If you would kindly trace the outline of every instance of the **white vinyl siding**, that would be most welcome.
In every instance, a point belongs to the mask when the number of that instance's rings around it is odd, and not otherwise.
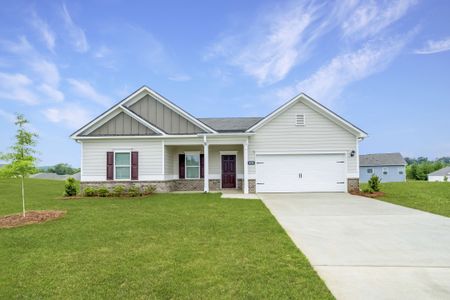
[[[178,162],[178,158],[175,158],[174,158],[173,154],[173,147],[164,146],[164,172],[167,176],[167,174],[172,174],[174,166],[174,159]]]
[[[323,151],[330,152],[345,152],[349,153],[353,150],[357,151],[357,139],[354,135],[334,122],[303,103],[299,102],[257,130],[254,136],[249,137],[249,161],[255,160],[255,153],[267,152],[280,153],[307,152]],[[347,173],[350,178],[353,174],[357,175],[359,171],[357,167],[357,155],[352,157],[348,154],[346,155],[347,165]],[[304,114],[307,118],[308,126],[298,126],[293,122],[298,114]],[[250,178],[255,177],[255,165],[248,165]]]
[[[221,162],[220,151],[236,151],[236,175],[239,179],[243,178],[243,145],[209,145],[209,179],[221,179]],[[179,161],[178,155],[186,152],[193,151],[198,151],[203,154],[203,145],[187,145],[185,146],[166,146],[166,153],[170,153],[164,158],[167,160],[171,160],[171,169],[166,169],[166,178],[170,178],[174,179],[178,178],[178,174],[179,170],[178,165]],[[167,161],[165,165],[169,165]]]
[[[209,147],[209,161],[210,179],[219,179],[221,174],[221,162],[220,151],[236,151],[236,175],[239,179],[243,178],[243,145],[213,145]]]
[[[114,140],[95,140],[83,141],[82,145],[83,149],[82,165],[83,173],[80,181],[106,181],[106,153],[109,151],[137,151],[139,154],[139,180],[162,180],[162,148],[160,140],[124,139],[118,139]]]

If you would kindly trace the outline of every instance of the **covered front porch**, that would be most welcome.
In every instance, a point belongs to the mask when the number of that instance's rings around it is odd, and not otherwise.
[[[248,169],[247,165],[248,155],[248,145],[247,138],[237,140],[233,139],[228,140],[224,139],[208,139],[206,135],[193,141],[165,141],[163,144],[164,161],[163,168],[164,176],[165,180],[172,181],[171,189],[174,191],[236,191],[240,193],[248,194],[249,190],[248,185]]]

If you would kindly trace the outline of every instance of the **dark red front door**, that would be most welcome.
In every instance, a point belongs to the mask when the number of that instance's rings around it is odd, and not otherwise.
[[[222,155],[222,188],[236,188],[236,156],[234,155]]]

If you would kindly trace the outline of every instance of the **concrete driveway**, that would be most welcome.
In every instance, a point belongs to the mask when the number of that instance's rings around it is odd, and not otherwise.
[[[306,256],[337,299],[450,299],[450,218],[444,217],[367,198],[341,193],[315,193],[313,194],[259,194],[260,197],[294,242]]]

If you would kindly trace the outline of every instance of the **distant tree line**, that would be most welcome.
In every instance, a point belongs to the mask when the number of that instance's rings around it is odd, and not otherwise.
[[[426,157],[410,158],[406,157],[405,160],[407,162],[406,171],[406,175],[407,179],[418,180],[427,180],[427,175],[446,166],[450,166],[450,157],[442,157],[435,160],[430,160]]]
[[[59,175],[72,175],[79,172],[81,170],[78,168],[74,168],[70,165],[66,163],[60,163],[53,166],[45,168],[39,168],[38,171],[42,173],[55,173]]]

